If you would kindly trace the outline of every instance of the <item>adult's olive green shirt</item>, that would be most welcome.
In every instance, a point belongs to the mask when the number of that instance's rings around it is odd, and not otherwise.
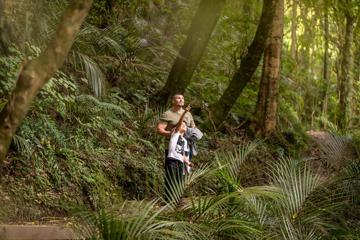
[[[167,125],[166,129],[165,130],[169,131],[173,129],[176,125],[180,119],[181,116],[185,110],[183,109],[181,109],[177,112],[176,112],[171,109],[168,110],[162,114],[159,120],[162,123],[166,123]],[[188,112],[185,114],[184,121],[185,121],[187,126],[192,128],[195,127],[195,124],[192,116],[190,112]]]

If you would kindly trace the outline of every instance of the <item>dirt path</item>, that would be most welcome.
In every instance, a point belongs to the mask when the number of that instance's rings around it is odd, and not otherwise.
[[[0,239],[3,240],[68,240],[85,239],[75,232],[71,228],[52,225],[0,225]]]

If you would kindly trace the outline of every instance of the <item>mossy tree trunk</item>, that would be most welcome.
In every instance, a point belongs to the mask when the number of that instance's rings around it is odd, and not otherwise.
[[[178,93],[184,93],[188,85],[189,85],[194,72],[203,54],[215,26],[219,18],[222,9],[225,4],[225,0],[201,0],[198,8],[193,20],[187,37],[175,61],[169,74],[165,85],[157,95],[158,101],[161,105],[165,105],[173,94]]]
[[[15,39],[12,28],[10,27],[10,23],[8,18],[7,15],[7,7],[9,0],[0,0],[0,53],[5,55],[9,54],[9,46],[14,39],[15,41]]]
[[[92,3],[92,0],[72,0],[63,15],[58,28],[52,40],[44,51],[36,58],[26,63],[23,67],[20,73],[15,87],[6,105],[0,114],[0,159],[4,159],[13,136],[26,114],[33,99],[41,88],[42,88],[63,63],[71,47],[76,35],[88,12]]]
[[[345,9],[345,17],[346,21],[345,34],[344,44],[340,50],[342,53],[342,58],[340,70],[339,87],[339,107],[338,122],[340,129],[347,129],[348,125],[351,118],[351,113],[350,104],[352,85],[352,78],[351,73],[353,62],[352,51],[351,49],[353,41],[354,26],[355,24],[356,18],[352,12],[351,8],[348,3]]]
[[[294,60],[298,59],[297,58],[297,31],[297,1],[299,0],[293,0],[292,3],[292,8],[291,25],[291,55]]]
[[[279,91],[280,74],[281,54],[283,34],[284,16],[284,0],[278,0],[276,4],[275,14],[269,35],[265,46],[263,62],[263,67],[259,92],[258,99],[254,116],[257,132],[266,137],[275,131],[277,120],[277,111]]]
[[[252,42],[247,49],[247,53],[241,60],[240,66],[233,76],[231,81],[229,85],[222,95],[219,100],[210,107],[210,117],[213,124],[215,128],[220,127],[223,122],[234,105],[242,92],[244,88],[251,79],[255,71],[258,66],[262,56],[264,50],[267,37],[270,31],[272,20],[274,16],[276,0],[263,0],[263,6],[259,24],[256,31],[255,36]]]
[[[353,46],[354,51],[353,56],[354,56],[353,71],[353,92],[356,93],[360,92],[360,39],[355,36],[360,36],[360,18],[357,18],[356,26],[354,30],[354,48]],[[353,94],[352,96],[351,103],[351,108],[352,114],[354,117],[352,120],[352,126],[359,126],[360,124],[360,103],[358,100],[357,94]]]
[[[324,20],[323,24],[324,28],[324,53],[323,60],[324,58],[323,69],[323,84],[322,95],[320,99],[321,101],[321,114],[324,118],[325,117],[327,116],[328,106],[328,94],[330,83],[330,67],[329,46],[329,37],[330,39],[329,30],[329,22],[328,5],[327,1],[324,1]],[[326,127],[326,123],[324,121],[324,127]]]
[[[37,10],[42,3],[43,5],[43,0],[32,1],[24,0],[0,0],[0,33],[2,42],[0,44],[5,43],[5,51],[8,46],[14,44],[20,49],[24,48],[26,41],[33,40],[34,36],[38,38],[38,32],[36,32],[36,22],[39,17],[39,14]],[[4,47],[2,49],[4,52]]]

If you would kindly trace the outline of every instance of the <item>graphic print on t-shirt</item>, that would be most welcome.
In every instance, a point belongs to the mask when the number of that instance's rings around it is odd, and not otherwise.
[[[181,138],[181,136],[179,136],[176,146],[175,151],[178,153],[183,154],[184,152],[185,143],[184,139]]]

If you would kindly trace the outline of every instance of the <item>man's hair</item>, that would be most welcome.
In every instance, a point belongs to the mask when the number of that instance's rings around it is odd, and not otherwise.
[[[176,93],[172,95],[172,99],[174,99],[174,97],[179,95],[184,96],[182,93]]]

